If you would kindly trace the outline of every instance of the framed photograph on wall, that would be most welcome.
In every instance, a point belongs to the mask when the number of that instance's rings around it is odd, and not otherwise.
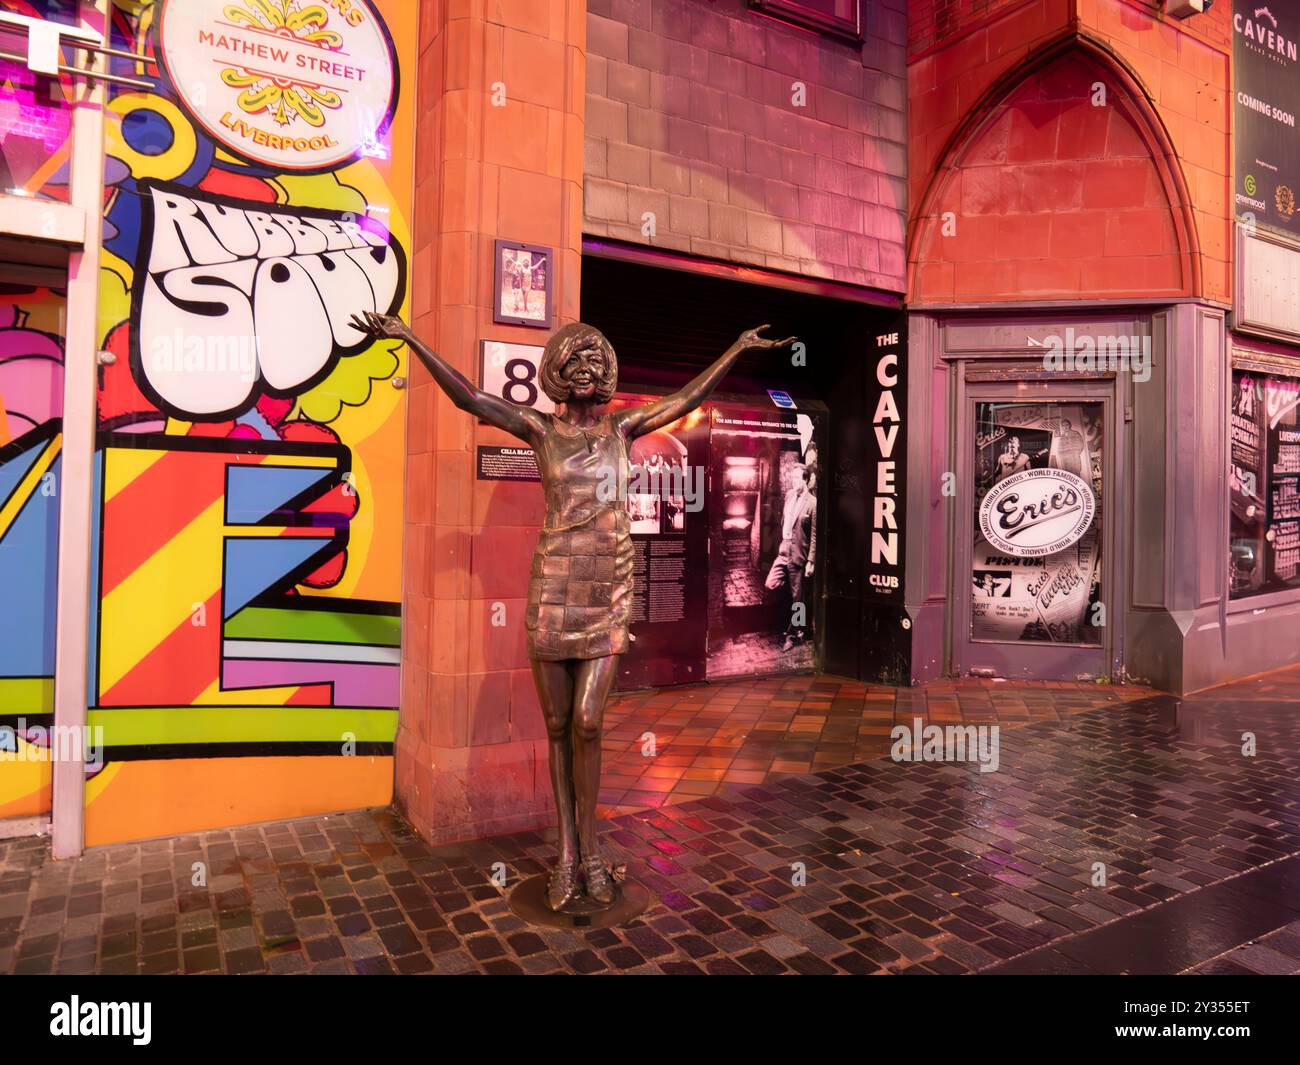
[[[552,248],[504,240],[495,240],[495,275],[494,318],[495,322],[550,329],[552,322]]]

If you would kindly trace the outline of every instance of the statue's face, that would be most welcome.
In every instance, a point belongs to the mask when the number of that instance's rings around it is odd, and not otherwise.
[[[560,376],[570,385],[572,399],[590,399],[594,397],[598,387],[605,375],[607,368],[605,355],[598,344],[593,340],[573,351],[561,369]]]

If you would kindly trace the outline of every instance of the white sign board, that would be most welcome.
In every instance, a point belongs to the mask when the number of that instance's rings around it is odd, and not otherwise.
[[[164,0],[159,18],[159,52],[170,81],[184,107],[214,140],[246,159],[284,171],[318,172],[332,169],[359,156],[382,152],[380,132],[389,123],[396,98],[396,65],[388,31],[370,4],[362,0],[341,4],[286,5],[255,0]]]
[[[1038,557],[1052,555],[1077,543],[1090,527],[1095,513],[1095,500],[1091,487],[1079,476],[1057,468],[1027,469],[999,481],[985,495],[979,510],[980,531],[990,545],[1006,554],[1021,557]]]

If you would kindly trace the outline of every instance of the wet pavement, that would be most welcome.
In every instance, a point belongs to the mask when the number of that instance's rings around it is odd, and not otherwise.
[[[615,817],[603,831],[607,852],[658,897],[643,919],[622,929],[566,932],[529,928],[510,914],[503,891],[491,882],[494,863],[503,863],[510,886],[544,867],[551,848],[540,831],[436,848],[426,845],[392,810],[365,811],[90,851],[77,861],[52,862],[45,839],[0,841],[0,972],[652,972],[657,973],[1300,972],[1300,699],[1299,669],[1181,701],[1163,695],[1055,715],[999,732],[998,769],[985,773],[974,763],[872,760],[814,773],[767,777],[762,785],[721,782],[712,795]],[[207,873],[206,887],[192,886],[197,861]]]
[[[967,678],[936,681],[909,689],[869,684],[823,674],[741,679],[737,681],[617,694],[606,709],[601,804],[608,815],[696,800],[730,784],[762,784],[777,776],[837,768],[887,755],[891,731],[896,724],[965,723],[1014,727],[1036,721],[1058,721],[1079,711],[1136,700],[1154,693],[1145,687],[1070,682],[1008,681]],[[646,737],[654,737],[654,755],[650,757]]]

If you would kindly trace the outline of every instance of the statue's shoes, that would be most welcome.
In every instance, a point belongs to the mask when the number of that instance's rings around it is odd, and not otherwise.
[[[613,901],[615,893],[615,885],[609,869],[599,856],[584,858],[583,863],[586,880],[586,888],[588,897],[602,904],[608,904]]]
[[[568,861],[557,860],[548,880],[547,895],[547,903],[552,911],[559,912],[579,895],[579,889],[577,872],[578,864],[575,858]]]

